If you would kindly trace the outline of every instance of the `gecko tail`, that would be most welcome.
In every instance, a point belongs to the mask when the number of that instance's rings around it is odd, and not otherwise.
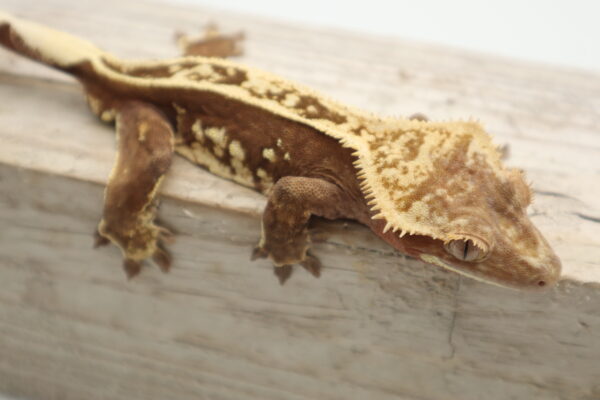
[[[21,19],[0,11],[0,44],[5,47],[19,54],[39,62],[64,70],[105,54],[104,52],[89,42],[73,36],[44,26],[39,24]]]

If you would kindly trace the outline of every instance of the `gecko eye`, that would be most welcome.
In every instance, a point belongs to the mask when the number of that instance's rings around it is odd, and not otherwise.
[[[446,251],[458,259],[462,261],[472,262],[481,259],[486,254],[483,249],[476,245],[473,241],[469,239],[470,240],[453,240],[446,244],[445,247]]]

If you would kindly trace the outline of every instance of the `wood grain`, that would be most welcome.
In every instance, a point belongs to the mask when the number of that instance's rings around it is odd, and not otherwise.
[[[120,254],[114,249],[92,250],[92,233],[100,215],[103,187],[115,153],[112,129],[97,122],[84,105],[79,87],[70,78],[0,51],[0,279],[0,393],[31,399],[476,399],[596,399],[600,397],[600,107],[600,75],[536,65],[385,38],[365,37],[354,33],[299,27],[252,17],[147,2],[50,0],[43,2],[2,0],[2,9],[85,37],[122,57],[175,56],[174,30],[195,31],[211,19],[227,31],[246,31],[246,51],[242,61],[312,86],[342,101],[380,113],[408,115],[419,110],[434,119],[478,116],[498,140],[511,146],[510,164],[526,170],[537,194],[531,214],[563,260],[565,277],[557,288],[543,294],[518,293],[473,282],[397,254],[362,227],[352,223],[316,221],[313,232],[318,241],[315,250],[327,267],[318,281],[299,270],[285,287],[278,286],[267,262],[249,262],[249,251],[260,235],[258,217],[265,201],[260,195],[217,178],[178,159],[164,188],[160,218],[179,233],[172,249],[177,261],[169,276],[148,267],[140,278],[127,283],[120,269]]]

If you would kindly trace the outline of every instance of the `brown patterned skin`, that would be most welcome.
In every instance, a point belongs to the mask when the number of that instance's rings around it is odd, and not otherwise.
[[[157,190],[175,152],[218,175],[259,190],[269,197],[262,221],[262,237],[252,257],[270,257],[281,282],[289,277],[292,264],[299,264],[318,277],[320,264],[309,252],[307,224],[312,214],[332,219],[347,218],[362,222],[398,250],[425,261],[492,284],[517,288],[551,287],[560,277],[561,263],[525,213],[532,196],[520,172],[503,167],[500,154],[480,125],[474,122],[432,122],[421,116],[410,119],[381,118],[337,104],[325,97],[281,78],[224,60],[198,57],[133,63],[119,60],[82,40],[0,13],[0,41],[5,47],[74,75],[83,83],[91,110],[104,121],[117,123],[119,154],[106,191],[104,214],[99,227],[98,245],[111,242],[122,248],[129,277],[138,273],[144,259],[152,257],[166,271],[171,263],[161,241],[168,233],[154,223]],[[214,34],[202,43],[187,43],[187,49],[201,49],[203,55],[225,55],[237,46]]]

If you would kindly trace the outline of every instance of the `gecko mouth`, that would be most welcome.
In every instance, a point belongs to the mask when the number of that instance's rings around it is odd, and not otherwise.
[[[439,258],[433,255],[427,254],[420,254],[420,259],[425,262],[431,264],[447,269],[459,274],[467,277],[487,284],[491,284],[499,287],[516,290],[516,288],[506,285],[500,283],[496,281],[490,280],[486,280],[477,275],[458,268],[451,265],[445,262]]]

